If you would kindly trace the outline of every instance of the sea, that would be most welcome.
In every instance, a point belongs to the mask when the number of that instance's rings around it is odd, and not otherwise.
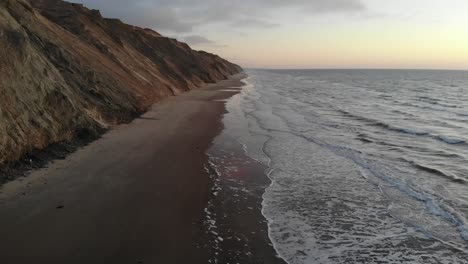
[[[268,235],[278,255],[290,264],[329,263],[468,263],[468,71],[410,70],[247,70],[248,77],[240,94],[234,96],[226,103],[228,112],[223,119],[225,130],[244,150],[249,157],[264,165],[271,184],[263,194],[262,212],[268,223]]]

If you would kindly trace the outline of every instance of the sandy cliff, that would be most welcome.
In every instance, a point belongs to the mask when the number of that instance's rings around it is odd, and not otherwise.
[[[102,17],[99,11],[87,9],[81,5],[68,3],[60,0],[0,0],[0,166],[19,159],[35,150],[44,148],[53,143],[74,140],[78,138],[98,135],[110,125],[128,121],[144,111],[152,104],[163,98],[196,88],[204,83],[215,82],[240,71],[240,67],[212,54],[192,50],[187,44],[163,36],[152,30],[128,25],[116,19],[107,19]]]

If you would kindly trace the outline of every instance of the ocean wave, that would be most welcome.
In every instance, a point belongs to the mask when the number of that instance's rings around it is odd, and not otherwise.
[[[422,202],[430,213],[440,217],[453,224],[457,229],[461,237],[464,241],[468,241],[468,224],[465,219],[454,213],[455,211],[451,208],[443,204],[443,201],[426,192],[419,190],[405,182],[404,182],[392,177],[381,171],[371,163],[362,158],[354,149],[340,146],[322,145],[336,153],[338,155],[346,158],[352,161],[366,171],[368,171],[372,175],[386,182],[403,193],[416,200]],[[463,183],[468,182],[468,180],[463,179],[453,175],[446,174],[439,170],[426,166],[422,166],[418,164],[422,168],[445,175],[454,181],[463,181]]]
[[[356,139],[358,139],[358,140],[363,142],[364,143],[374,143],[376,142],[365,137],[358,136]]]
[[[441,100],[436,98],[425,96],[420,96],[415,98],[421,101],[430,102],[438,102]]]
[[[392,112],[397,114],[402,115],[414,117],[417,117],[413,114],[405,111],[399,110],[392,110]]]
[[[441,176],[447,179],[457,183],[468,183],[468,179],[465,179],[444,171],[442,169],[436,168],[432,166],[420,163],[402,158],[401,159],[409,163],[414,166],[414,167],[426,172]]]
[[[464,107],[449,105],[446,106],[442,104],[430,104],[432,103],[426,104],[415,104],[407,102],[402,103],[398,101],[394,100],[393,99],[392,103],[400,106],[403,108],[407,108],[409,107],[421,110],[426,110],[432,112],[436,112],[445,113],[451,115],[464,116],[468,116],[468,114],[464,115],[459,113],[457,113],[455,109],[460,109]],[[452,111],[448,110],[452,108]],[[435,107],[435,106],[439,106],[440,107]]]
[[[405,128],[396,126],[380,121],[370,118],[354,114],[346,110],[340,109],[338,109],[338,112],[346,116],[351,118],[369,123],[371,125],[384,128],[388,130],[399,132],[412,135],[419,135],[417,136],[425,135],[429,135],[430,133],[426,131],[416,130],[418,129],[412,128]]]
[[[389,130],[390,130],[407,134],[421,136],[431,134],[428,132],[422,131],[412,128],[404,128],[391,125],[386,123],[380,122],[379,122],[375,125],[383,127]]]
[[[461,144],[466,143],[466,141],[462,139],[457,138],[448,136],[438,135],[436,138],[448,144]]]
[[[448,87],[457,88],[458,86],[459,85],[451,84],[442,84],[443,87]]]
[[[459,106],[451,104],[446,103],[439,99],[425,96],[419,96],[421,97],[417,97],[416,100],[422,102],[440,106],[450,108],[459,108]]]
[[[375,120],[370,118],[357,115],[345,110],[340,109],[337,111],[348,117],[361,121],[368,123],[373,126],[380,127],[391,131],[417,136],[427,136],[435,139],[444,143],[454,145],[461,144],[465,144],[467,143],[465,139],[463,139],[451,136],[441,135],[434,134],[428,131],[421,130],[413,128],[405,127],[401,127],[390,124],[380,121]],[[363,139],[359,136],[358,140],[364,141],[368,141],[368,139]]]

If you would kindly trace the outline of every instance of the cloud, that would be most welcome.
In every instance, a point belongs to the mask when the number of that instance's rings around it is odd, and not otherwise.
[[[198,46],[221,47],[227,47],[227,45],[221,45],[203,36],[197,35],[190,35],[182,38],[182,41],[186,42],[191,45]]]
[[[179,33],[184,33],[193,31],[193,24],[181,20],[173,9],[147,9],[138,14],[133,15],[125,19],[131,24],[133,24],[165,31],[171,31]]]
[[[279,24],[270,22],[263,20],[252,18],[240,18],[242,19],[233,20],[231,24],[235,26],[242,27],[252,27],[267,28],[271,28],[280,26]]]
[[[279,25],[270,14],[287,9],[295,12],[318,15],[322,14],[365,11],[366,7],[361,0],[250,0],[206,0],[202,1],[188,0],[135,0],[131,1],[125,0],[71,0],[82,3],[91,8],[100,9],[105,16],[120,18],[128,23],[163,31],[181,33],[193,32],[194,28],[207,25],[220,24],[236,27],[272,28]]]
[[[194,45],[207,44],[212,45],[210,44],[215,44],[215,42],[206,38],[206,37],[201,36],[197,35],[190,35],[192,36],[187,36],[183,38],[183,42],[184,41],[190,44]]]
[[[314,13],[326,13],[345,12],[349,12],[362,11],[366,9],[365,5],[359,0],[303,0],[291,0],[287,1],[277,0],[262,0],[261,2],[283,8],[292,7],[300,8],[302,11]]]

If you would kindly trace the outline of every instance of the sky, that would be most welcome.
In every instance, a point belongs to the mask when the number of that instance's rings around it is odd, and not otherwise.
[[[195,49],[215,53],[246,68],[355,68],[430,69],[468,69],[468,0],[254,0],[71,0],[84,4],[90,8],[100,9],[103,16],[123,19],[126,23],[151,28],[163,34],[188,43]]]

